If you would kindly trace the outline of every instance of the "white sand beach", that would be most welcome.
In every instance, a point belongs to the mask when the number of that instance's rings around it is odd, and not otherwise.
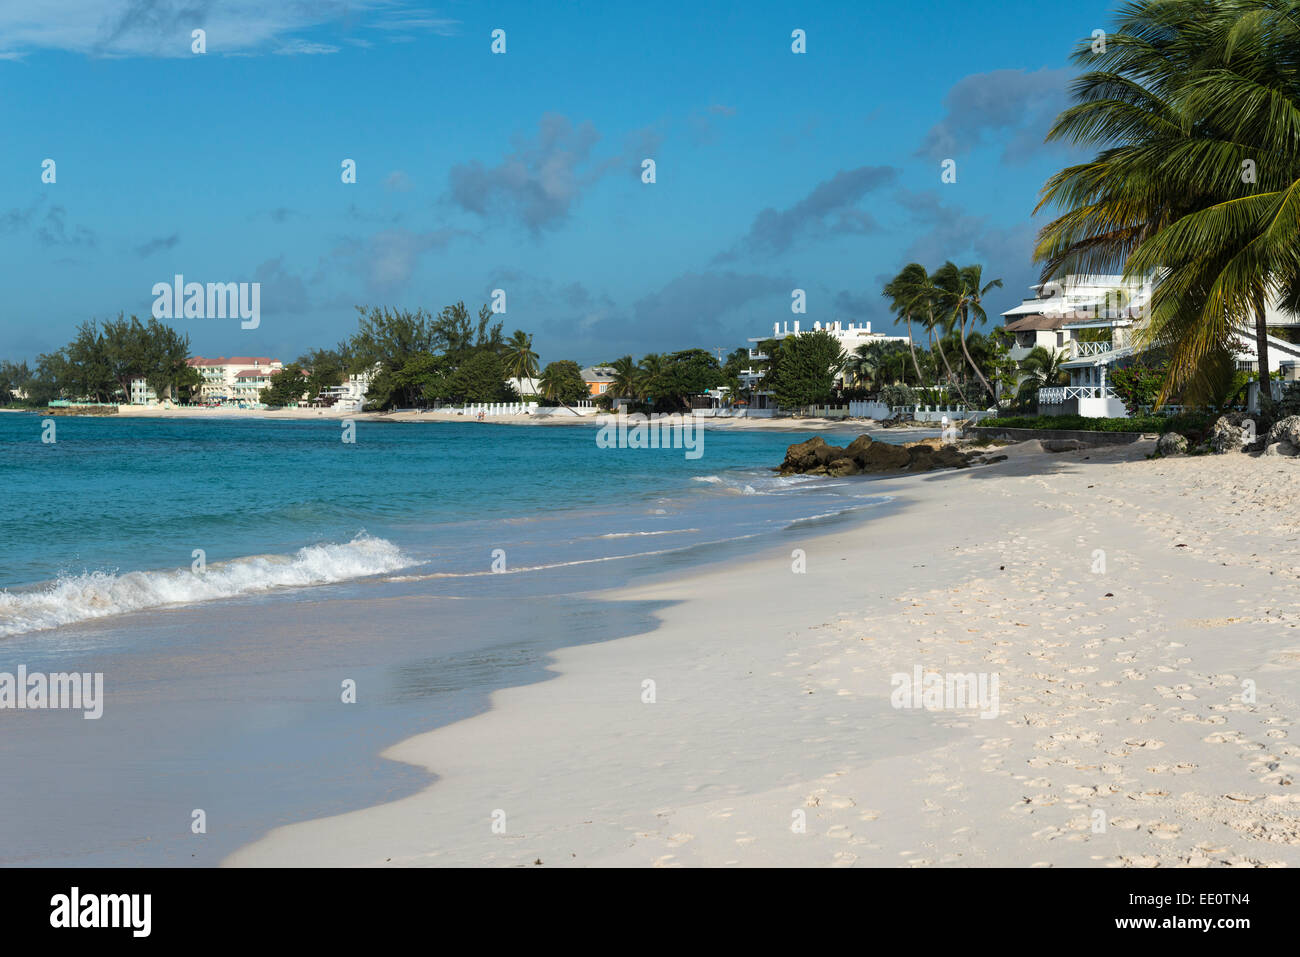
[[[432,411],[371,412],[355,413],[336,407],[316,409],[282,408],[268,409],[212,408],[156,404],[152,405],[120,405],[116,414],[123,417],[210,420],[225,418],[241,419],[308,420],[355,419],[361,421],[412,423],[475,422],[473,417],[454,412]],[[730,429],[797,432],[852,431],[856,434],[879,427],[873,419],[835,419],[787,416],[766,418],[732,417],[701,418],[707,430]],[[574,426],[598,427],[617,418],[612,413],[576,414],[562,409],[554,413],[537,414],[496,415],[487,417],[479,425]]]
[[[228,865],[1025,866],[1268,866],[1300,864],[1300,748],[1292,728],[1300,698],[1300,612],[1296,584],[1300,536],[1300,461],[1239,455],[1147,460],[1154,443],[1049,455],[1033,442],[1008,448],[1009,460],[989,467],[889,478],[871,487],[895,495],[900,506],[854,529],[811,529],[799,543],[679,579],[664,579],[602,597],[669,600],[654,632],[559,652],[551,681],[497,692],[488,712],[402,742],[385,755],[439,775],[428,789],[393,803],[281,828],[226,859]],[[1001,711],[897,709],[890,705],[891,675],[919,667],[943,673],[996,673]],[[806,574],[792,572],[792,548],[806,551]],[[654,682],[654,703],[642,701],[647,680]]]

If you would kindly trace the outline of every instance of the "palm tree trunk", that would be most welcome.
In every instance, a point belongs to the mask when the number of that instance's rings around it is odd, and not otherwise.
[[[1255,332],[1259,372],[1259,403],[1261,411],[1268,411],[1272,405],[1271,379],[1268,358],[1268,337],[1265,306],[1262,296],[1256,295],[1255,300],[1255,311],[1256,315]]]
[[[967,347],[966,338],[966,332],[967,316],[964,309],[961,316],[960,333],[960,337],[962,349],[968,362],[982,385],[996,404],[996,394],[971,356]]]
[[[917,374],[918,387],[922,381],[922,377],[915,349],[912,332],[912,323],[910,313],[906,317],[906,322],[909,346],[910,351],[914,368]]]
[[[941,336],[935,336],[935,347],[939,354],[947,371],[949,381],[958,392],[962,400],[963,404],[967,404],[967,400],[961,387],[960,383],[955,376],[944,351],[941,345]],[[933,325],[933,316],[931,312],[931,322]]]

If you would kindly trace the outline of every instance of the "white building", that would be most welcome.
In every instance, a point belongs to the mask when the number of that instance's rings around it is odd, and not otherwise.
[[[1121,275],[1068,275],[1057,281],[1031,286],[1036,295],[1004,313],[1005,329],[1016,337],[1009,357],[1020,362],[1038,345],[1051,353],[1064,352],[1062,367],[1070,375],[1069,385],[1045,387],[1038,392],[1039,411],[1044,414],[1077,414],[1089,417],[1125,417],[1124,404],[1108,385],[1110,372],[1131,362],[1138,352],[1135,335],[1149,311],[1155,280],[1127,281]],[[1269,367],[1274,376],[1294,375],[1292,363],[1300,359],[1300,346],[1269,336]],[[1258,360],[1253,327],[1234,334],[1239,368],[1257,372]],[[1300,319],[1271,306],[1266,314],[1269,326],[1298,326]]]
[[[506,383],[512,387],[518,395],[522,396],[529,395],[539,395],[541,390],[537,378],[533,377],[507,378]]]
[[[370,372],[364,372],[349,375],[343,384],[322,389],[319,398],[322,403],[345,412],[362,412],[365,399],[373,378],[378,372],[381,365],[377,364]]]
[[[814,322],[811,328],[801,330],[801,321],[795,320],[791,322],[774,322],[773,335],[747,340],[756,345],[749,348],[749,358],[754,361],[766,361],[771,357],[762,352],[759,344],[770,339],[782,339],[788,336],[817,331],[827,331],[839,341],[843,352],[851,354],[860,346],[868,343],[907,342],[907,336],[894,336],[872,332],[870,323],[843,323],[839,320],[829,323]],[[761,388],[765,370],[750,367],[741,371],[739,376],[742,387],[750,390],[752,398],[751,408],[760,409],[773,408],[775,404],[770,392]]]
[[[129,399],[129,403],[133,405],[152,405],[158,403],[158,398],[153,389],[149,388],[146,378],[132,378],[131,383],[131,389]]]
[[[250,392],[260,380],[262,388],[269,383],[269,376],[284,366],[280,360],[267,357],[222,357],[212,358],[198,356],[187,359],[187,364],[198,370],[202,378],[200,397],[205,404],[222,404],[260,401],[255,393],[249,398]],[[242,377],[242,383],[236,381]]]

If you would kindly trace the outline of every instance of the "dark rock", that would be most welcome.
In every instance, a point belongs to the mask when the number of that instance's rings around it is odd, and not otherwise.
[[[1156,451],[1160,456],[1169,456],[1185,454],[1188,448],[1188,440],[1179,433],[1170,432],[1162,435],[1157,442]]]
[[[909,465],[910,461],[909,451],[901,446],[880,442],[875,442],[862,454],[859,463],[864,471],[877,472],[901,469]]]
[[[786,457],[780,468],[781,474],[787,474],[805,472],[812,468],[825,463],[818,457],[818,451],[827,447],[827,443],[818,435],[804,442],[790,445],[787,450]]]
[[[1266,447],[1277,443],[1286,442],[1295,447],[1300,447],[1300,415],[1292,415],[1278,420],[1270,429],[1267,436]]]
[[[1209,438],[1210,449],[1217,454],[1242,451],[1246,432],[1240,425],[1233,422],[1231,418],[1240,418],[1240,416],[1221,416],[1212,427]]]
[[[934,452],[932,457],[935,468],[965,468],[969,466],[966,456],[955,447],[950,445],[939,448]]]
[[[851,458],[856,462],[861,462],[861,457],[873,443],[873,439],[868,435],[864,434],[853,440],[845,449],[846,455]]]

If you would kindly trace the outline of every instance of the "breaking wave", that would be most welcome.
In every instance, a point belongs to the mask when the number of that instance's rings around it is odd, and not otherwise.
[[[120,573],[97,571],[67,576],[30,590],[0,592],[0,638],[111,616],[166,606],[198,603],[260,593],[277,589],[327,584],[392,572],[416,563],[388,540],[362,535],[350,542],[308,546],[291,555],[259,555],[210,564],[202,574],[185,569]]]

